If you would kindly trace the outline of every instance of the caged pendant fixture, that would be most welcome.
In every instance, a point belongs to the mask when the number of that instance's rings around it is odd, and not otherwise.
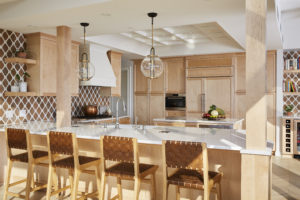
[[[94,65],[90,62],[89,57],[87,50],[86,43],[86,27],[89,26],[89,23],[80,23],[80,24],[84,29],[84,42],[83,51],[80,58],[79,71],[79,77],[80,81],[87,81],[91,79],[95,74],[95,69]]]
[[[154,17],[158,16],[157,15],[157,13],[151,12],[152,13],[148,13],[148,15],[151,19],[152,25],[152,46],[150,50],[150,55],[147,55],[144,59],[141,64],[141,70],[144,76],[152,79],[155,78],[157,78],[162,75],[163,71],[163,63],[161,59],[155,54],[154,43],[153,25]]]

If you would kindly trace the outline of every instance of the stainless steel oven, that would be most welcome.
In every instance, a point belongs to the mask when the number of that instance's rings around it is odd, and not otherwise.
[[[180,96],[177,94],[170,94],[172,95],[167,95],[165,100],[165,104],[166,110],[181,110],[185,109],[186,105],[186,97],[184,96]]]

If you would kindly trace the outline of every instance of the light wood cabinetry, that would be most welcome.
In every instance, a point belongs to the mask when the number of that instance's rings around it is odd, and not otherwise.
[[[145,124],[143,125],[149,124],[149,101],[148,94],[135,94],[135,110],[134,108],[135,114],[135,122],[136,120],[138,124]]]
[[[168,117],[182,117],[186,115],[186,111],[184,110],[166,110],[165,112],[165,116]]]
[[[135,93],[146,93],[148,92],[149,84],[149,79],[145,77],[142,73],[140,68],[141,64],[141,60],[135,60],[134,63],[134,89]]]
[[[202,94],[204,93],[203,80],[204,79],[198,78],[188,78],[186,81],[186,109],[187,115],[194,113],[197,114],[201,114],[202,112]]]
[[[185,93],[185,59],[182,57],[178,58],[171,58],[163,59],[164,65],[165,63],[166,81],[166,93],[173,94],[181,94]]]
[[[28,90],[35,93],[40,96],[56,96],[56,77],[57,55],[57,50],[56,37],[54,36],[42,33],[34,33],[30,34],[25,34],[26,39],[27,49],[29,53],[32,58],[37,60],[37,63],[32,65],[27,70],[31,77],[28,81]],[[79,51],[79,43],[74,41],[72,43],[72,64],[69,69],[70,75],[72,78],[72,92],[71,90],[72,95],[77,95],[79,86],[78,73]]]
[[[164,77],[164,72],[160,77],[153,79],[148,80],[150,81],[150,93],[153,94],[164,94],[165,89],[164,87],[165,83],[164,85],[165,80]]]
[[[150,118],[150,123],[151,125],[154,124],[153,121],[153,119],[158,118],[163,118],[165,115],[165,96],[162,94],[159,94],[155,95],[151,95],[150,98],[150,106],[149,110]]]
[[[205,107],[205,111],[207,112],[212,104],[216,105],[221,108],[225,111],[226,117],[230,118],[232,114],[233,95],[233,89],[232,91],[233,86],[232,81],[232,77],[212,77],[210,78],[205,78],[204,81]]]
[[[138,119],[138,124],[153,124],[152,119],[155,118],[163,118],[165,115],[165,104],[164,83],[165,79],[164,78],[164,74],[158,78],[150,80],[143,75],[140,68],[141,60],[134,60],[134,80],[135,102],[135,115]]]

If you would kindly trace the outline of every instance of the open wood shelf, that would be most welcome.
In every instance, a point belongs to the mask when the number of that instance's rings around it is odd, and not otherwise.
[[[6,63],[13,63],[28,64],[36,64],[37,62],[36,60],[23,58],[13,57],[9,57],[4,59]]]
[[[283,95],[300,95],[300,92],[283,92]]]
[[[5,91],[4,96],[38,96],[36,92],[6,92]]]

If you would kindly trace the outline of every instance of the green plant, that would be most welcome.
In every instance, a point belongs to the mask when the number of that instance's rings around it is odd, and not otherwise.
[[[25,71],[22,75],[18,74],[16,74],[16,80],[19,82],[25,81],[27,77],[28,78],[31,77],[29,73]]]
[[[292,105],[286,105],[285,107],[284,105],[284,110],[287,112],[291,112],[293,110],[294,106]]]

